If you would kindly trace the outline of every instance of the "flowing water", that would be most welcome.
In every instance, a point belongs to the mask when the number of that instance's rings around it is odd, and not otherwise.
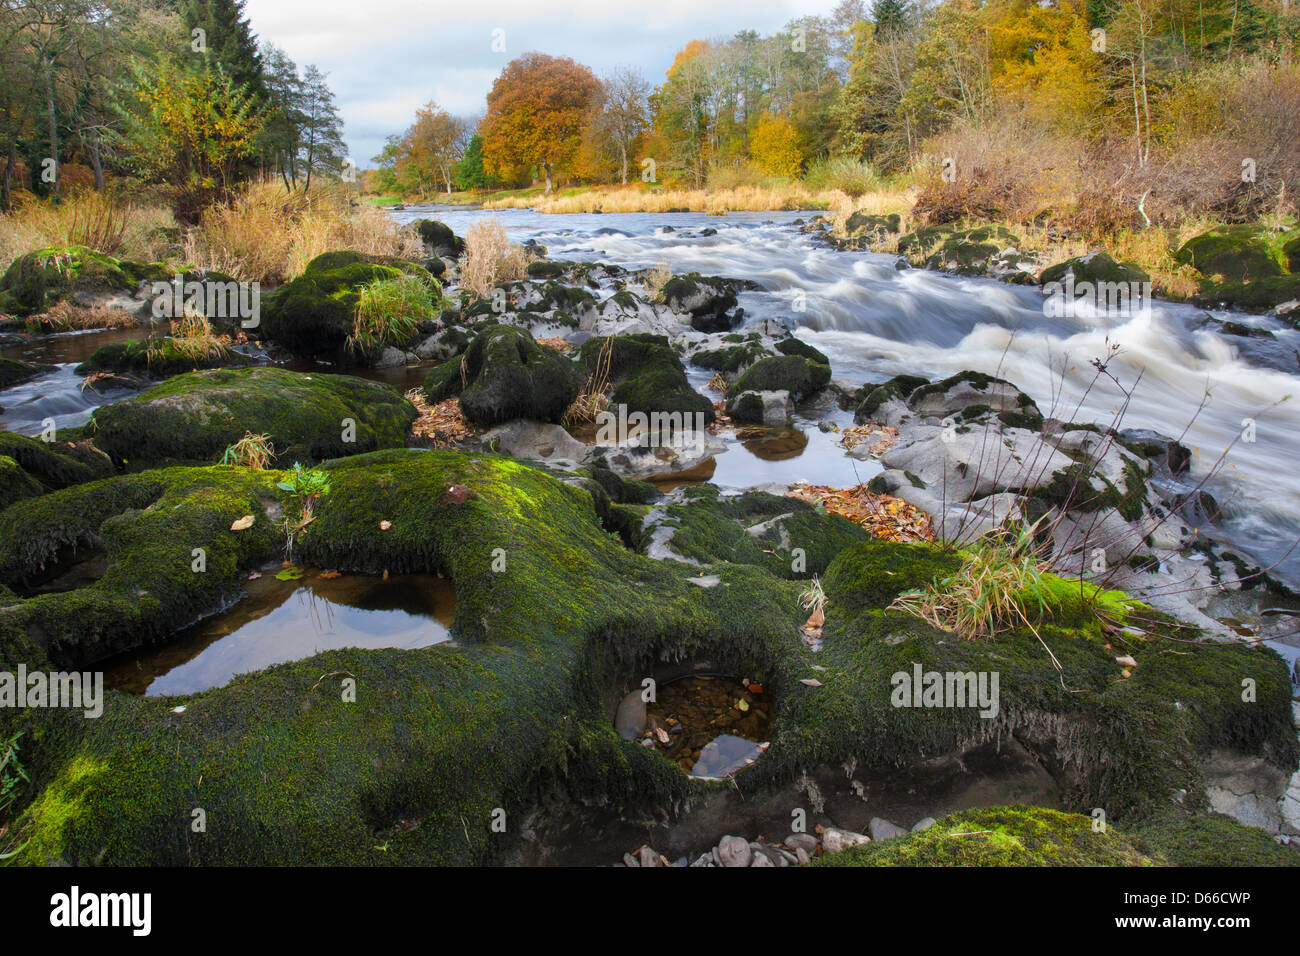
[[[396,219],[439,218],[460,235],[479,217],[499,215],[516,241],[536,240],[546,246],[550,258],[598,261],[637,269],[665,262],[677,273],[692,272],[755,280],[763,290],[740,294],[747,324],[770,318],[785,320],[801,337],[829,355],[836,379],[852,383],[882,381],[899,372],[944,376],[968,369],[1001,375],[1017,384],[1054,417],[1110,423],[1124,402],[1120,387],[1103,376],[1098,382],[1091,361],[1120,346],[1108,369],[1125,388],[1137,387],[1122,424],[1180,437],[1193,449],[1193,475],[1205,475],[1251,420],[1254,441],[1238,440],[1209,489],[1226,509],[1226,537],[1267,565],[1278,561],[1277,576],[1300,586],[1300,549],[1291,550],[1300,534],[1300,406],[1300,333],[1272,318],[1235,315],[1164,302],[1124,320],[1086,313],[1060,318],[1048,317],[1039,289],[914,269],[898,270],[895,256],[833,250],[804,234],[792,222],[800,213],[545,215],[522,210],[487,211],[407,208]],[[1220,334],[1205,318],[1210,314],[1274,333],[1271,339]],[[815,482],[821,465],[806,468]],[[806,308],[794,311],[801,296]]]

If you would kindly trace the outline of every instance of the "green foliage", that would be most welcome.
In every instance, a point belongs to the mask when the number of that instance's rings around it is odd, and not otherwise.
[[[372,354],[389,345],[402,346],[410,342],[417,332],[421,322],[435,318],[444,306],[437,280],[416,275],[404,275],[397,278],[370,283],[361,290],[353,332],[348,339],[348,347],[357,353]]]

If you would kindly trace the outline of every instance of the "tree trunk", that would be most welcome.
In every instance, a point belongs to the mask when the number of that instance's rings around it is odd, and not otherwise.
[[[53,194],[57,202],[60,188],[58,144],[55,105],[54,78],[54,65],[52,61],[48,64],[47,81],[47,101],[50,153],[50,157],[53,161],[55,174]]]

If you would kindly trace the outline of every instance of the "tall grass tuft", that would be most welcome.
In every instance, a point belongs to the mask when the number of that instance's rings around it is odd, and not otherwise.
[[[526,257],[522,248],[510,242],[503,222],[497,216],[477,221],[469,227],[465,236],[465,255],[459,277],[460,287],[485,299],[500,282],[523,278],[526,274]]]
[[[404,275],[397,278],[373,282],[361,290],[353,331],[348,340],[348,349],[359,354],[371,354],[389,345],[403,346],[415,336],[421,321],[434,318],[441,307],[440,289],[436,281],[410,275]]]

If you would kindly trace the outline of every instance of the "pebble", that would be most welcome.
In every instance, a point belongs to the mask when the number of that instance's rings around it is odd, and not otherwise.
[[[640,868],[640,864],[637,858],[628,853],[623,854],[623,863],[628,867]]]
[[[908,831],[883,818],[875,817],[869,823],[868,830],[871,839],[875,841],[885,840],[899,836],[906,835]]]
[[[723,837],[719,844],[714,850],[714,855],[720,865],[733,868],[748,867],[751,863],[753,856],[753,851],[748,842],[742,838],[728,835]]]
[[[795,849],[796,860],[799,865],[805,865],[811,862],[811,855],[801,847]]]
[[[643,846],[639,852],[639,859],[641,867],[659,867],[663,866],[663,861],[658,853],[648,846]]]
[[[822,838],[822,846],[825,853],[836,853],[849,847],[871,842],[871,838],[866,835],[832,827],[823,829]]]
[[[814,835],[806,833],[789,834],[783,842],[793,850],[803,849],[805,853],[810,855],[815,852],[818,842],[817,838]]]
[[[911,828],[911,832],[920,832],[934,825],[938,821],[932,817],[925,817],[919,821]]]

